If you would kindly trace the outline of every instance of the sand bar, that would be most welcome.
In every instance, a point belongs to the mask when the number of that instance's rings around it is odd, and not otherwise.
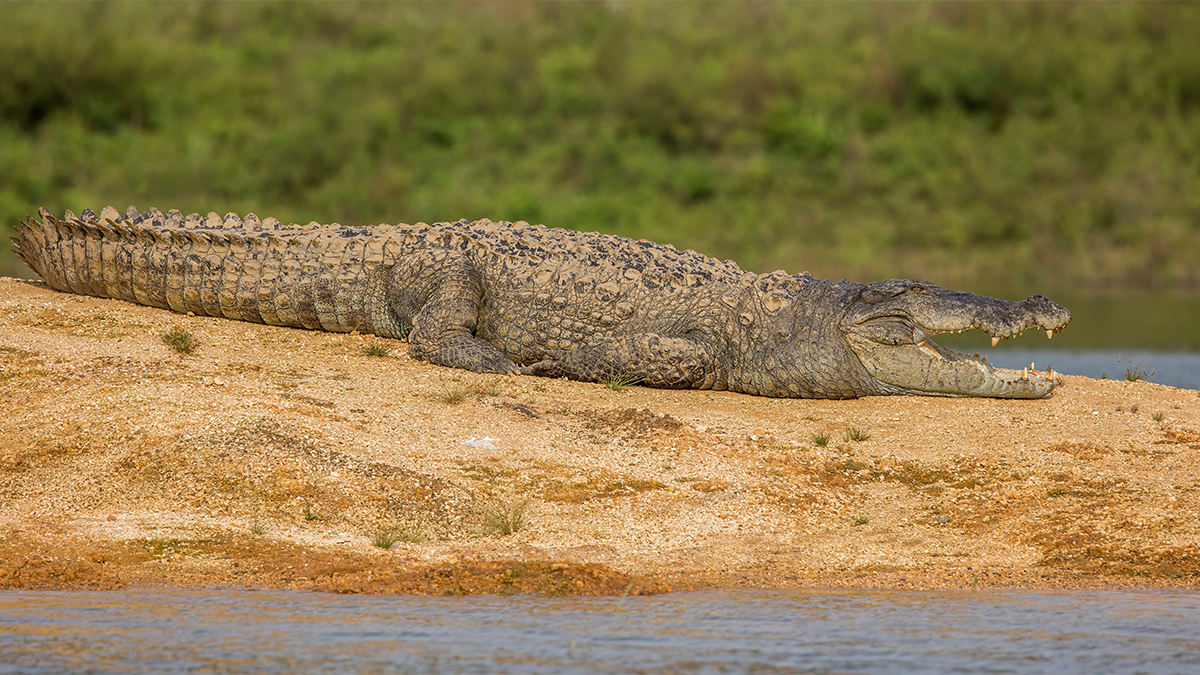
[[[1050,398],[1036,401],[884,397],[845,401],[782,400],[719,392],[622,389],[534,377],[480,375],[411,361],[404,342],[186,316],[118,301],[56,293],[39,282],[0,278],[0,588],[269,587],[348,592],[614,594],[725,586],[903,588],[1026,587],[1043,588],[1200,587],[1200,392],[1146,383],[1069,377]],[[195,353],[181,356],[161,336],[177,328],[195,337]]]

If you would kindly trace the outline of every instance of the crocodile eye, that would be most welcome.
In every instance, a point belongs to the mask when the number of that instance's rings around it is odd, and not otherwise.
[[[904,290],[888,290],[872,289],[863,293],[862,297],[862,301],[869,304],[873,304],[885,301],[897,297],[905,292]]]
[[[911,286],[908,290],[909,292],[917,294],[931,294],[931,291],[927,288],[923,286]]]
[[[893,316],[891,317],[881,317],[862,324],[854,328],[853,332],[862,337],[880,344],[891,345],[913,344],[913,332],[912,325],[901,317]]]

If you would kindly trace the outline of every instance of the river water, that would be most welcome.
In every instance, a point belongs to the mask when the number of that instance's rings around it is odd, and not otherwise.
[[[1034,362],[1039,369],[1050,367],[1063,374],[1122,380],[1134,377],[1161,384],[1190,389],[1200,388],[1200,294],[1148,292],[1100,295],[1079,294],[1053,297],[1072,311],[1073,321],[1060,335],[1049,341],[1036,329],[1020,337],[990,348],[988,336],[977,330],[958,335],[948,334],[935,336],[935,342],[961,351],[988,356],[989,362],[1002,367],[1020,369]],[[999,297],[1019,299],[1021,294],[995,293]]]
[[[989,357],[989,363],[1006,368],[1020,369],[1034,363],[1040,371],[1049,367],[1058,373],[1108,379],[1123,380],[1131,378],[1188,389],[1200,389],[1200,352],[1170,351],[1154,351],[1138,349],[1110,350],[1063,350],[1016,348],[1012,349],[979,350]]]
[[[1030,592],[1026,591],[931,592],[715,591],[626,598],[536,598],[381,596],[340,596],[291,591],[0,592],[0,673],[581,673],[1200,673],[1200,594],[1189,591]]]

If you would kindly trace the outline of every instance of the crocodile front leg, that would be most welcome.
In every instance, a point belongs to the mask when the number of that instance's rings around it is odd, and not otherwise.
[[[415,253],[400,260],[393,268],[389,276],[386,292],[388,304],[399,320],[412,326],[408,336],[410,357],[436,364],[479,372],[516,374],[518,369],[515,363],[489,343],[475,336],[483,295],[481,275],[470,260],[460,252],[437,249]]]
[[[522,368],[521,374],[568,378],[581,381],[602,382],[613,379],[659,388],[683,389],[688,388],[701,389],[724,388],[724,378],[719,377],[708,345],[701,340],[680,336],[643,333],[605,338],[566,353],[559,359],[541,361]]]

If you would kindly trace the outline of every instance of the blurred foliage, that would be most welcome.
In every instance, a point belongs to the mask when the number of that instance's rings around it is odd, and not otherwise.
[[[1189,3],[505,3],[42,3],[0,2],[0,220],[7,229],[41,205],[56,212],[106,204],[260,214],[298,221],[407,222],[489,217],[649,238],[737,260],[750,270],[807,269],[821,276],[914,276],[980,289],[1200,286],[1200,5]]]

